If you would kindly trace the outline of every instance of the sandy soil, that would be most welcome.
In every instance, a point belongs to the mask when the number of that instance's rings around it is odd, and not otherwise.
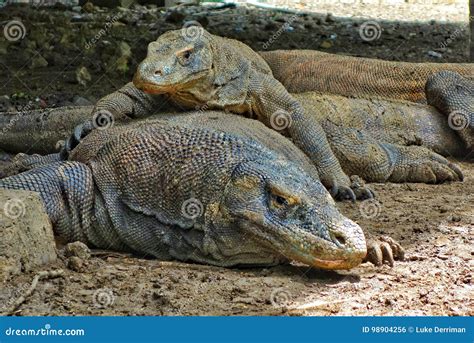
[[[406,261],[399,262],[392,268],[387,266],[377,267],[367,263],[349,271],[329,272],[296,265],[281,266],[265,269],[229,269],[192,264],[141,259],[113,253],[95,252],[90,259],[64,259],[48,269],[64,269],[63,277],[41,281],[32,297],[16,311],[15,315],[474,315],[473,284],[474,228],[474,164],[460,163],[466,177],[465,182],[440,185],[406,184],[372,184],[378,195],[376,203],[340,203],[340,208],[346,215],[360,223],[372,237],[385,233],[398,240],[406,248]],[[0,293],[4,307],[9,306],[27,289],[35,273],[14,276]]]

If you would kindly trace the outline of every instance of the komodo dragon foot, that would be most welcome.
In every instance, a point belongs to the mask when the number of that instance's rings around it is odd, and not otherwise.
[[[363,262],[370,262],[377,266],[382,266],[385,262],[393,268],[395,260],[403,261],[405,257],[405,251],[400,244],[390,237],[386,236],[382,236],[377,239],[367,239],[367,254]]]
[[[440,155],[422,146],[404,146],[385,142],[374,139],[370,134],[362,130],[340,127],[328,121],[324,126],[331,146],[346,173],[350,175],[357,175],[369,182],[407,182],[440,183],[448,181],[463,181],[463,174],[459,168]]]

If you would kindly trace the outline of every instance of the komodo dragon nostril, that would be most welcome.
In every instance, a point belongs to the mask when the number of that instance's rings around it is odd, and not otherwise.
[[[334,237],[334,238],[339,244],[344,245],[345,245],[346,241],[346,240],[343,236],[339,234],[335,234]]]
[[[157,76],[162,76],[163,74],[162,70],[161,69],[157,69],[156,71],[155,69],[154,75]]]

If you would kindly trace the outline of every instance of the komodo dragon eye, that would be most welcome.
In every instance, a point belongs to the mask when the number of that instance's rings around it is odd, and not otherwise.
[[[179,59],[180,64],[185,65],[189,63],[192,58],[193,54],[193,50],[191,49],[187,49],[177,53],[178,61]]]
[[[269,190],[269,196],[270,208],[274,211],[281,215],[285,215],[289,214],[290,210],[296,208],[300,204],[300,200],[296,197],[286,194],[278,189],[272,188],[272,186]]]

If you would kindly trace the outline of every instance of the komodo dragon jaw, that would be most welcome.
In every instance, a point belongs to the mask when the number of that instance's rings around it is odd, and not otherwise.
[[[243,163],[234,171],[233,176],[226,188],[216,218],[217,226],[224,227],[229,221],[239,228],[239,237],[249,237],[254,241],[256,246],[274,252],[277,258],[282,255],[287,259],[303,263],[314,267],[326,269],[350,269],[360,264],[367,253],[366,241],[361,227],[339,213],[331,196],[319,181],[308,178],[302,171],[285,161],[277,160],[262,168],[261,163]]]

